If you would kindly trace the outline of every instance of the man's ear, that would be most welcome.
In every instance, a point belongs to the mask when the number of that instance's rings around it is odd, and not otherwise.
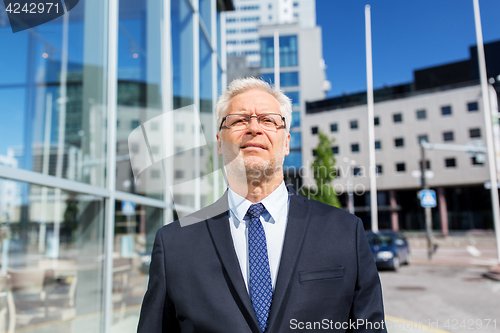
[[[289,132],[287,135],[287,137],[285,143],[285,156],[288,156],[290,152],[290,140],[291,136]]]
[[[221,156],[222,156],[222,152],[221,143],[220,133],[218,133],[216,134],[217,142],[217,154]]]

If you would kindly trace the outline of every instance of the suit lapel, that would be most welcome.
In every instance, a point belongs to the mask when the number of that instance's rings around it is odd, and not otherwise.
[[[217,211],[225,211],[217,216],[207,218],[207,226],[220,259],[227,273],[229,287],[237,304],[251,329],[252,332],[256,333],[260,332],[257,319],[253,310],[252,304],[245,285],[235,250],[230,229],[229,222],[228,193],[227,190],[215,205],[218,205]]]
[[[292,277],[295,270],[296,263],[301,250],[309,218],[309,213],[310,207],[306,203],[304,198],[298,195],[291,185],[287,184],[290,198],[289,206],[288,219],[283,246],[276,284],[269,315],[267,332],[273,332],[273,326],[278,325],[281,321],[278,317],[283,315],[287,302]]]

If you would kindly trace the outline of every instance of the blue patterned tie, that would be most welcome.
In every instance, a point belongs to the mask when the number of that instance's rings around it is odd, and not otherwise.
[[[251,218],[248,230],[249,258],[250,282],[250,289],[252,304],[262,332],[265,332],[273,292],[268,255],[266,238],[263,226],[260,220],[260,216],[264,209],[263,203],[258,203],[250,206],[247,213]]]

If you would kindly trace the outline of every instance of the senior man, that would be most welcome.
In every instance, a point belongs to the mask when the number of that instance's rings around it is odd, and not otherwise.
[[[385,332],[381,287],[374,261],[365,237],[363,225],[359,218],[336,208],[301,196],[283,180],[283,158],[289,154],[291,110],[290,100],[280,91],[255,77],[234,80],[219,99],[216,108],[218,122],[217,151],[226,166],[229,188],[217,202],[193,214],[189,223],[175,222],[161,228],[157,233],[153,250],[148,289],[143,302],[138,329],[139,333],[182,332],[210,332],[217,333],[321,331],[325,330]]]

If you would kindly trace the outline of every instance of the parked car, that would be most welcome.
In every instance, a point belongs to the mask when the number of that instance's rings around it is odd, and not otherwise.
[[[402,233],[389,230],[382,230],[376,233],[369,231],[366,232],[366,236],[375,260],[377,268],[388,268],[397,272],[401,264],[410,264],[410,251],[408,243],[406,239]]]

